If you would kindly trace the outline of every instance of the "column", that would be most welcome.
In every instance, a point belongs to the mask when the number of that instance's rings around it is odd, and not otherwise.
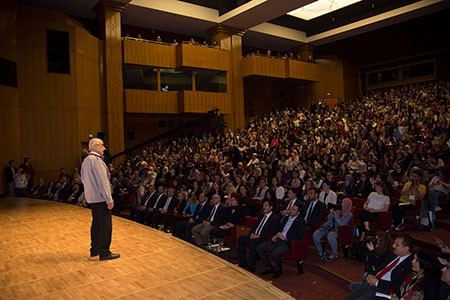
[[[122,78],[122,60],[121,19],[121,13],[125,8],[129,1],[123,2],[108,0],[100,0],[94,8],[98,16],[99,20],[99,29],[100,37],[103,41],[103,69],[107,116],[107,133],[106,140],[111,156],[124,150],[124,121],[123,117],[124,111],[123,85]]]
[[[245,32],[244,30],[222,25],[223,24],[218,24],[207,31],[211,38],[212,42],[216,42],[220,47],[230,51],[230,69],[227,75],[227,89],[231,96],[231,103],[232,113],[228,115],[224,115],[224,119],[227,124],[227,127],[232,129],[241,128],[244,126],[244,96],[243,77],[241,72],[242,50],[242,37]]]
[[[308,44],[304,44],[302,45],[297,47],[292,50],[299,56],[301,60],[305,61],[309,61],[313,62],[314,60],[314,53],[313,53],[316,47],[312,45]]]

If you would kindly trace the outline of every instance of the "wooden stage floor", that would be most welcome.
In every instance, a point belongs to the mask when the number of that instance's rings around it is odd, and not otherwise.
[[[289,295],[250,273],[216,256],[169,235],[131,221],[113,216],[113,226],[112,251],[121,254],[121,258],[115,260],[102,262],[89,259],[91,211],[88,209],[51,201],[21,198],[2,198],[0,202],[0,299],[177,299],[293,299]]]

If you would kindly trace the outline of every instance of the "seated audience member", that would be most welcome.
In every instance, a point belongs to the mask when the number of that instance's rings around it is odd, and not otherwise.
[[[393,252],[392,249],[393,242],[390,234],[381,230],[376,232],[375,236],[376,240],[375,244],[371,241],[366,241],[366,246],[368,250],[367,259],[365,266],[365,271],[363,275],[363,281],[351,283],[349,288],[351,292],[352,291],[364,283],[366,283],[366,278],[369,274],[374,272],[391,261],[397,257]]]
[[[354,179],[352,175],[350,174],[346,174],[344,178],[344,182],[341,187],[341,191],[344,195],[345,196],[353,196],[354,192]]]
[[[164,186],[159,184],[158,188],[158,192],[156,196],[152,197],[147,205],[147,210],[144,210],[145,214],[145,220],[146,224],[152,227],[155,227],[155,217],[159,217],[159,209],[163,208],[165,204],[167,199],[167,195],[164,192]]]
[[[158,196],[158,193],[154,185],[150,185],[148,193],[142,197],[141,198],[141,202],[133,206],[132,207],[130,211],[130,216],[133,221],[134,218],[138,222],[144,224],[145,221],[147,217],[151,212],[148,208],[152,208],[152,204],[154,204],[155,203]]]
[[[393,227],[398,231],[405,229],[404,225],[402,223],[407,210],[415,210],[416,201],[421,201],[425,197],[426,193],[426,187],[422,184],[423,176],[423,172],[419,167],[414,167],[410,170],[409,177],[409,181],[405,183],[402,189],[400,199],[392,205],[393,223]]]
[[[66,176],[62,176],[60,179],[61,186],[60,186],[58,194],[58,198],[57,201],[66,201],[69,196],[72,189],[71,185],[68,181],[68,177]]]
[[[299,203],[295,203],[289,210],[289,215],[282,219],[280,226],[280,230],[276,235],[272,237],[271,241],[267,241],[258,245],[256,248],[258,255],[263,261],[266,270],[260,274],[267,275],[273,273],[272,279],[279,278],[282,274],[282,255],[290,251],[292,240],[302,240],[305,232],[305,221],[301,218],[300,213],[301,206]],[[271,251],[273,258],[275,261],[275,269],[272,265],[266,253]]]
[[[363,240],[366,234],[370,232],[370,226],[369,222],[375,222],[379,221],[379,213],[388,211],[390,203],[390,198],[386,194],[385,184],[380,181],[374,182],[375,192],[370,193],[366,201],[365,201],[363,209],[360,214],[361,223],[361,240]]]
[[[450,262],[448,262],[442,269],[442,274],[441,278],[442,282],[441,286],[439,290],[439,294],[436,300],[449,300],[450,298]]]
[[[279,220],[277,216],[273,213],[273,207],[271,203],[267,201],[263,201],[263,213],[259,215],[258,219],[254,225],[251,229],[248,235],[238,237],[238,248],[239,266],[243,268],[247,267],[250,272],[255,272],[255,266],[257,255],[256,250],[256,246],[268,240],[269,235],[275,235],[278,230],[279,226]],[[249,248],[249,257],[247,261],[246,249],[247,245]]]
[[[423,250],[420,250],[414,254],[414,258],[412,262],[412,273],[407,276],[400,288],[400,294],[391,294],[391,300],[408,299],[429,300],[438,298],[440,287],[441,267],[437,258],[433,255]]]
[[[54,194],[56,190],[55,183],[53,180],[50,180],[48,183],[46,190],[42,197],[49,200],[53,199],[53,194]]]
[[[440,250],[440,257],[445,260],[450,261],[450,248],[444,244],[440,238],[436,237],[435,236],[436,244]]]
[[[307,232],[311,233],[314,232],[314,228],[315,224],[323,220],[325,215],[326,208],[324,203],[320,202],[318,199],[318,189],[314,188],[310,188],[308,191],[308,197],[309,199],[303,207],[301,214],[301,216],[304,220],[306,222]]]
[[[32,190],[32,194],[33,198],[42,198],[45,193],[46,193],[47,187],[44,182],[43,178],[39,178],[39,182],[37,186]]]
[[[179,200],[176,195],[175,188],[171,186],[168,190],[168,194],[165,200],[165,201],[160,207],[153,211],[152,216],[152,220],[155,225],[155,227],[159,225],[160,224],[163,226],[162,229],[167,228],[170,217],[173,215],[174,210],[177,205]]]
[[[260,183],[257,189],[256,188],[256,193],[253,199],[257,201],[261,201],[262,202],[264,200],[266,193],[269,189],[269,188],[266,184],[266,179],[262,178],[261,177]]]
[[[197,225],[202,223],[209,217],[212,207],[205,193],[201,192],[199,195],[199,203],[196,207],[194,214],[187,221],[177,222],[175,229],[175,235],[180,238],[184,238],[185,241],[190,242],[192,235],[192,228]]]
[[[72,204],[76,204],[78,203],[78,199],[82,193],[83,191],[78,183],[76,183],[72,185],[72,189],[71,193],[67,199],[66,198],[66,202]]]
[[[342,202],[342,210],[335,211],[333,208],[329,213],[327,222],[322,225],[319,229],[315,231],[313,236],[313,240],[318,252],[321,260],[325,258],[327,262],[331,262],[338,257],[337,249],[338,250],[337,240],[338,234],[338,226],[347,226],[352,218],[352,201],[346,197]],[[326,236],[330,245],[332,251],[331,255],[327,257],[321,243],[321,239]]]
[[[217,194],[215,194],[210,201],[212,206],[211,211],[207,219],[203,221],[203,222],[192,227],[192,233],[198,246],[203,247],[207,245],[208,243],[211,231],[214,229],[215,224],[223,221],[224,206],[222,205],[220,196]]]
[[[421,205],[420,217],[417,229],[422,230],[429,230],[434,231],[435,225],[435,209],[438,204],[440,199],[448,198],[450,186],[448,179],[448,171],[444,166],[438,169],[437,175],[432,178],[428,186],[428,199],[424,197],[422,200]]]
[[[363,198],[367,198],[370,193],[372,192],[372,188],[370,180],[369,180],[367,172],[363,172],[360,176],[355,188],[355,192],[354,190],[355,197]]]
[[[211,234],[212,235],[221,238],[225,236],[229,236],[231,233],[231,229],[237,225],[242,225],[245,217],[243,209],[238,202],[239,197],[237,193],[232,193],[229,202],[229,206],[224,208],[222,219],[224,224],[220,226],[216,226]]]
[[[281,215],[285,216],[289,215],[290,211],[290,208],[298,201],[297,196],[294,190],[295,189],[289,188],[287,194],[288,197],[284,204],[282,209],[281,211]]]
[[[389,295],[391,290],[395,292],[398,296],[400,293],[400,287],[406,278],[411,273],[412,267],[411,263],[414,257],[412,256],[413,244],[412,237],[406,234],[398,235],[393,244],[394,253],[396,257],[391,261],[384,265],[374,272],[366,277],[366,282],[351,292],[344,300],[363,299],[377,299],[376,293],[380,293]]]
[[[337,194],[333,191],[330,188],[330,183],[326,181],[323,181],[322,186],[322,192],[320,192],[319,197],[319,201],[320,201],[326,205],[324,206],[328,209],[336,208],[337,202]]]

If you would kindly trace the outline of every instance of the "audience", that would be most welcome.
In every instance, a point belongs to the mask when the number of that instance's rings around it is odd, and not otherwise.
[[[404,218],[408,210],[416,210],[417,203],[421,203],[420,216],[417,216],[417,229],[434,230],[439,201],[448,197],[449,188],[448,169],[444,165],[449,162],[450,84],[441,82],[428,82],[419,84],[375,91],[353,101],[339,102],[331,111],[325,103],[312,105],[310,109],[300,108],[275,109],[267,114],[251,118],[247,127],[217,135],[202,133],[173,138],[146,146],[142,153],[128,155],[118,166],[109,165],[112,178],[113,196],[119,213],[130,205],[130,217],[141,223],[153,226],[173,227],[175,235],[190,242],[193,234],[197,245],[208,245],[210,233],[226,235],[247,216],[259,216],[249,234],[238,238],[239,264],[254,272],[258,246],[262,258],[266,251],[275,249],[274,257],[289,248],[289,243],[293,238],[284,227],[288,221],[304,222],[307,232],[314,233],[315,243],[321,257],[326,257],[318,242],[325,232],[332,249],[330,262],[338,256],[335,246],[337,234],[331,227],[348,222],[352,215],[347,211],[348,201],[342,202],[342,211],[330,212],[326,220],[326,207],[336,209],[340,205],[336,193],[342,193],[347,197],[367,198],[361,216],[364,236],[370,229],[369,222],[378,220],[378,214],[387,211],[392,202],[393,227],[398,230],[404,229]],[[12,160],[5,169],[6,184],[10,193],[78,204],[83,203],[82,186],[79,180],[79,172],[75,169],[71,175],[61,168],[60,178],[45,185],[42,179],[34,189],[29,188],[35,174],[28,157],[17,171]],[[406,265],[400,273],[397,266],[391,275],[377,279],[375,269],[367,270],[375,275],[367,275],[366,282],[353,292],[370,293],[376,290],[386,293],[395,287],[397,297],[403,295],[399,288],[408,274]],[[394,244],[394,253],[403,259],[412,249],[408,237],[400,236]],[[378,249],[384,238],[377,233],[377,245],[368,246],[379,255]],[[276,277],[281,275],[282,265],[277,260],[274,270]],[[248,260],[245,249],[248,245],[250,251]],[[270,261],[264,263],[271,272]],[[327,223],[318,229],[323,221]],[[274,240],[268,241],[269,234]]]

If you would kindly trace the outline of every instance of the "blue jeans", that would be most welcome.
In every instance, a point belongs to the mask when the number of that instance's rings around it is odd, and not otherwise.
[[[327,236],[328,241],[332,250],[332,255],[337,255],[337,241],[338,233],[335,231],[326,232],[319,229],[314,232],[313,236],[313,240],[316,247],[319,253],[324,251],[323,250],[321,240],[323,237]]]
[[[369,274],[368,272],[364,272],[363,275],[363,281],[361,282],[354,282],[349,285],[349,288],[350,292],[351,292],[356,289],[360,286],[367,283],[366,279]]]
[[[429,220],[429,225],[434,231],[434,218],[435,208],[438,204],[439,203],[439,199],[443,199],[446,198],[446,194],[438,190],[430,189],[428,193],[428,202],[426,198],[422,200],[422,204],[420,214],[420,220],[428,218]]]

